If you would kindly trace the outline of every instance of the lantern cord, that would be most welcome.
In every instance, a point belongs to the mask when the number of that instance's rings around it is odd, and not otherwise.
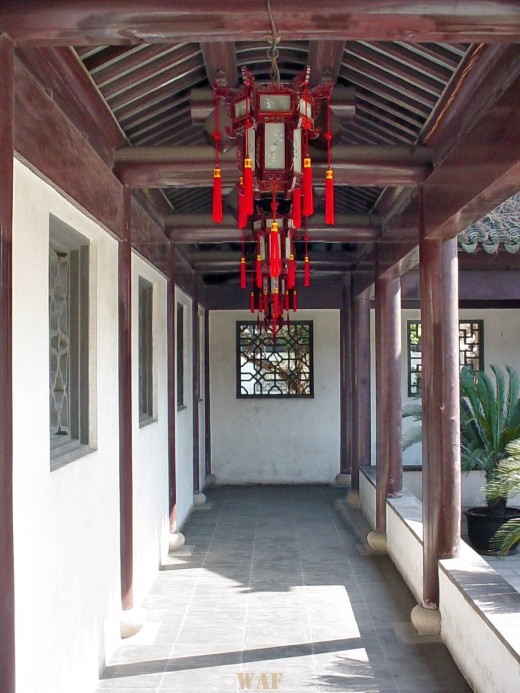
[[[270,73],[271,81],[280,84],[280,74],[277,62],[277,60],[279,53],[277,46],[281,42],[281,37],[277,30],[272,11],[270,0],[266,0],[267,9],[269,16],[272,31],[271,36],[266,36],[266,40],[270,45],[267,52],[268,57],[271,62],[271,68]]]

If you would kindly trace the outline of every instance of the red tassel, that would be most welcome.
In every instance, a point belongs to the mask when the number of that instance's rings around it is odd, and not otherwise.
[[[273,318],[276,319],[279,317],[279,294],[278,289],[274,289],[273,300]]]
[[[241,257],[240,274],[240,288],[244,289],[245,287],[246,289],[246,264],[245,257]]]
[[[292,200],[292,212],[294,228],[298,230],[301,226],[301,189],[296,187],[293,191]]]
[[[222,187],[221,172],[219,167],[214,168],[213,200],[213,221],[216,223],[222,223],[223,218],[222,205]]]
[[[270,277],[278,277],[281,273],[281,265],[280,250],[278,228],[278,223],[274,220],[271,225],[270,240]]]
[[[306,256],[304,262],[304,286],[306,287],[310,286],[310,267],[309,260],[308,256]]]
[[[268,293],[264,292],[263,297],[263,310],[264,314],[267,314],[268,304],[268,299],[267,294]]]
[[[293,312],[297,312],[297,294],[296,289],[293,293]]]
[[[240,179],[240,184],[242,187],[242,193],[239,192],[238,199],[238,229],[245,229],[247,225],[247,216],[245,208],[245,197],[243,191],[243,176]]]
[[[286,289],[285,296],[285,306],[284,310],[288,312],[290,308],[289,293],[288,289],[287,291]]]
[[[244,160],[244,174],[243,178],[244,182],[244,187],[245,209],[246,216],[249,216],[253,214],[253,189],[252,166],[252,160],[247,156]]]
[[[325,223],[330,225],[334,225],[334,195],[333,176],[333,172],[331,169],[327,169],[326,174],[326,187],[325,210]]]
[[[262,278],[262,264],[261,255],[257,254],[256,265],[256,282],[257,288],[261,289],[263,285]]]
[[[275,318],[273,316],[272,323],[272,329],[273,339],[275,342],[276,338],[277,325],[276,322],[277,322]]]
[[[295,263],[294,256],[292,253],[290,256],[288,269],[287,280],[287,286],[289,289],[293,289],[295,285]]]
[[[250,296],[250,311],[253,315],[255,311],[255,296],[253,291],[251,291]]]
[[[303,216],[310,216],[314,213],[313,200],[312,177],[312,166],[310,157],[304,157],[303,180]]]

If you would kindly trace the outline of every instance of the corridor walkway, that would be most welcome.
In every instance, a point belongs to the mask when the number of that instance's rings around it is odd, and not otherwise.
[[[228,693],[244,690],[278,690],[284,693],[342,692],[461,693],[470,690],[441,641],[417,637],[408,619],[414,600],[388,557],[372,554],[364,541],[368,529],[359,512],[344,508],[345,490],[325,487],[223,487],[208,491],[209,508],[195,511],[185,529],[186,547],[175,555],[157,579],[145,603],[149,619],[142,632],[123,643],[105,672],[98,691],[180,693],[187,691]]]

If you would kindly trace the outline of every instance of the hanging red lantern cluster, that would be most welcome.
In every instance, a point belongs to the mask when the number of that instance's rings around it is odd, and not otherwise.
[[[236,90],[214,84],[218,112],[218,99],[223,97],[232,123],[227,135],[237,140],[237,158],[241,176],[237,184],[238,200],[238,226],[243,232],[240,282],[242,289],[247,287],[247,266],[245,254],[245,231],[249,228],[257,251],[250,268],[251,278],[250,305],[258,320],[270,325],[274,333],[288,319],[289,311],[297,309],[295,239],[305,239],[304,286],[310,285],[307,220],[314,213],[312,164],[308,142],[320,135],[315,123],[324,98],[329,112],[327,118],[328,168],[326,174],[326,223],[334,224],[333,181],[330,154],[330,97],[333,86],[332,82],[309,88],[310,67],[303,70],[289,86],[274,80],[267,85],[258,85],[253,75],[243,66],[242,70],[243,86]],[[222,221],[221,183],[218,151],[220,134],[216,120],[215,142],[216,158],[214,177],[214,202],[213,221]],[[301,233],[302,219],[305,230]]]

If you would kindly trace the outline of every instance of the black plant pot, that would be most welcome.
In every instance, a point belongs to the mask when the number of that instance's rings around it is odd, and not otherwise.
[[[515,518],[520,518],[520,508],[506,508],[505,512],[500,514],[491,513],[488,507],[473,507],[463,511],[467,519],[469,541],[471,545],[478,553],[486,555],[491,553],[489,543],[495,534],[502,525],[509,520]],[[508,553],[516,553],[516,546]]]

